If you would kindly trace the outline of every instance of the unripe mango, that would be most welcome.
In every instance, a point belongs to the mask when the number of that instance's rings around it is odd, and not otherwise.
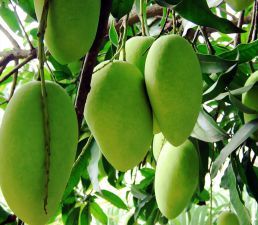
[[[46,204],[47,215],[44,210],[44,199],[46,195],[45,187],[46,171],[45,161],[46,157],[42,107],[41,88],[40,82],[36,81],[26,84],[18,89],[6,108],[0,131],[0,183],[3,194],[11,210],[21,219],[29,225],[43,225],[56,213],[68,180],[70,175],[76,152],[76,148],[78,139],[78,128],[76,116],[71,100],[64,90],[59,86],[51,82],[46,83],[50,138],[50,161],[47,206]]]
[[[133,64],[139,68],[143,75],[144,75],[145,63],[147,57],[148,51],[155,40],[153,37],[141,36],[137,36],[133,37],[127,41],[125,46],[126,56],[126,61],[127,61],[132,64]],[[121,59],[121,54],[120,57]]]
[[[91,83],[91,89],[86,104],[84,113],[86,121],[102,152],[106,158],[117,170],[124,171],[131,169],[143,160],[150,146],[152,139],[152,113],[145,90],[145,86],[143,77],[139,69],[130,63],[119,61],[113,62],[104,62],[97,67]]]
[[[242,95],[242,100],[243,104],[254,110],[258,111],[258,100],[257,102],[258,96],[258,88],[256,84],[252,89]],[[248,86],[258,82],[258,71],[257,71],[251,75],[248,79],[245,84],[245,86]],[[258,115],[256,114],[244,114],[244,118],[245,122],[249,122],[250,121],[258,118]],[[251,136],[254,140],[258,141],[258,131],[257,131]]]
[[[202,92],[202,76],[199,61],[191,45],[183,38],[177,35],[169,35],[161,37],[154,42],[148,53],[145,66],[145,79],[148,93],[152,108],[161,131],[167,140],[175,146],[178,146],[184,142],[192,132],[201,108]]]
[[[46,44],[50,52],[54,57],[58,61],[63,64],[70,63],[79,59],[82,57],[88,52],[94,41],[98,25],[100,10],[100,0],[75,0],[71,1],[65,0],[56,0],[50,1],[45,38]],[[40,21],[44,0],[34,0],[35,9],[38,20]]]
[[[161,150],[164,145],[166,141],[162,133],[157,133],[159,134],[154,135],[153,142],[153,155],[155,160],[157,161],[159,157]]]
[[[217,225],[240,225],[240,223],[236,215],[237,214],[235,214],[231,212],[225,212],[221,213],[217,221]]]
[[[177,217],[184,209],[190,201],[197,187],[199,174],[199,161],[197,152],[193,144],[187,139],[183,144],[178,147],[173,146],[167,142],[164,146],[162,150],[158,159],[155,176],[155,193],[158,206],[163,215],[170,219]]]
[[[253,1],[255,0],[225,0],[225,1],[230,7],[236,11],[241,11],[245,9],[250,5],[255,2]]]

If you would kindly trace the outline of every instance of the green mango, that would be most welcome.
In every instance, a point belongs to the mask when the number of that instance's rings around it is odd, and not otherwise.
[[[70,63],[79,59],[87,53],[91,47],[95,38],[97,30],[100,11],[100,0],[75,0],[71,1],[63,0],[56,0],[50,1],[49,12],[47,22],[47,26],[46,30],[45,37],[46,44],[50,52],[54,57],[58,61],[63,64]],[[34,0],[36,14],[39,22],[41,17],[44,0]]]
[[[225,1],[230,7],[236,11],[241,11],[245,9],[253,3],[254,3],[254,0],[225,0]]]
[[[148,53],[145,66],[145,79],[150,102],[158,124],[161,131],[169,142],[175,146],[181,145],[190,135],[196,122],[201,107],[202,97],[202,75],[200,65],[197,57],[191,45],[183,38],[177,35],[168,35],[161,37],[154,42]]]
[[[139,68],[143,75],[144,75],[145,63],[147,57],[148,51],[155,40],[153,37],[147,36],[137,36],[130,38],[126,43],[125,47],[126,55],[126,61],[133,64]],[[121,54],[120,57],[121,58],[122,58]]]
[[[235,216],[237,215],[231,212],[223,212],[223,214],[222,212],[218,218],[217,223],[217,225],[240,225],[240,223],[237,216]]]
[[[157,133],[159,134],[154,135],[153,142],[153,155],[155,160],[158,161],[159,156],[162,148],[164,145],[166,141],[162,133]]]
[[[148,51],[155,40],[155,38],[148,36],[136,36],[129,39],[126,43],[125,47],[126,55],[126,61],[138,67],[144,76],[145,64],[146,60],[148,52]],[[156,134],[160,132],[160,130],[158,124],[156,120],[155,115],[153,115],[153,134]],[[120,59],[122,60],[122,52],[120,55]]]
[[[121,61],[116,61],[112,62],[102,62],[95,70],[91,84],[91,90],[88,96],[84,113],[86,121],[102,152],[111,165],[118,170],[122,171],[126,171],[139,164],[146,154],[151,144],[152,138],[152,113],[145,90],[145,86],[143,76],[137,67],[129,63]]]
[[[158,206],[163,215],[167,217],[168,219],[172,219],[178,216],[190,202],[191,198],[193,195],[197,187],[199,174],[199,161],[197,152],[193,144],[187,139],[183,144],[178,147],[171,146],[168,141],[164,146],[162,150],[158,159],[155,175],[155,193]]]
[[[41,225],[46,224],[51,217],[57,212],[62,196],[69,178],[72,167],[75,157],[78,138],[78,128],[76,116],[72,103],[69,97],[63,89],[55,83],[51,82],[46,82],[48,112],[49,118],[50,146],[50,161],[47,206],[46,204],[47,215],[44,209],[44,199],[46,195],[45,186],[46,182],[45,151],[42,103],[41,92],[41,85],[39,81],[33,81],[22,86],[17,91],[7,106],[3,119],[0,131],[0,185],[4,196],[11,210],[21,219],[29,225]]]
[[[257,102],[258,96],[258,89],[257,85],[253,87],[252,88],[252,89],[242,95],[242,100],[243,104],[254,110],[258,111],[258,100]],[[251,75],[248,79],[245,84],[245,86],[248,86],[258,82],[258,71],[257,71]],[[248,122],[258,118],[258,115],[256,114],[244,114],[244,118],[245,122]],[[257,131],[251,136],[254,140],[258,141],[258,131]]]

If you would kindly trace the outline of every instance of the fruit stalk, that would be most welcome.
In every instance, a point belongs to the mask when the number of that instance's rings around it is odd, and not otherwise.
[[[90,50],[86,56],[85,59],[81,74],[80,79],[77,95],[75,105],[78,120],[79,128],[81,124],[83,119],[84,108],[88,94],[90,90],[90,86],[93,70],[95,66],[96,62],[96,58],[97,58],[100,47],[106,33],[107,28],[108,24],[108,20],[110,12],[111,12],[112,0],[101,0],[101,9],[99,23],[97,33],[93,44]]]
[[[145,0],[140,0],[140,17],[142,32],[142,36],[146,36],[145,22],[144,17],[144,8]]]
[[[45,59],[44,50],[44,36],[46,28],[49,5],[50,0],[45,0],[41,18],[39,25],[38,34],[37,33],[38,39],[38,50],[39,70],[39,74],[41,81],[41,97],[43,113],[44,129],[44,133],[45,155],[45,189],[44,206],[44,210],[47,215],[48,192],[49,177],[50,161],[50,135],[49,122],[49,118],[47,104],[47,95],[45,83],[44,70],[44,57]]]

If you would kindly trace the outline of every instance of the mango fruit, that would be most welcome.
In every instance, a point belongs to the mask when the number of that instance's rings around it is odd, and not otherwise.
[[[168,141],[164,146],[159,156],[156,169],[155,176],[155,193],[158,206],[163,215],[170,219],[177,217],[184,209],[190,201],[197,187],[199,174],[199,160],[197,151],[192,143],[187,139],[183,144],[178,147],[174,147]]]
[[[242,95],[242,100],[243,104],[254,110],[258,111],[258,100],[257,102],[258,94],[258,85],[256,85],[252,87],[252,89]],[[251,75],[247,80],[245,84],[245,86],[248,86],[258,82],[258,71],[257,71]],[[245,122],[249,122],[250,121],[258,118],[258,114],[244,114],[244,118]],[[258,131],[257,131],[250,137],[252,138],[256,141],[258,141]]]
[[[153,37],[148,36],[137,36],[130,38],[126,43],[125,47],[126,55],[126,61],[138,67],[144,76],[145,65],[145,62],[147,57],[148,51],[155,40]],[[121,59],[121,54],[120,57]]]
[[[196,122],[201,107],[202,97],[202,75],[200,65],[197,57],[191,45],[183,38],[177,35],[168,35],[161,37],[154,42],[148,53],[145,66],[145,78],[147,90],[151,105],[161,131],[169,142],[175,146],[181,145],[190,135]]]
[[[84,114],[86,121],[103,154],[113,167],[121,171],[126,171],[132,168],[141,162],[149,149],[152,141],[152,114],[145,88],[144,79],[139,69],[130,63],[121,61],[116,61],[112,62],[102,62],[95,70],[91,84],[91,89],[86,104]]]
[[[71,1],[63,0],[53,0],[55,1],[50,1],[49,10],[47,21],[47,25],[45,34],[45,38],[46,44],[50,52],[59,63],[65,64],[70,63],[79,59],[85,55],[88,52],[92,45],[96,35],[98,25],[100,10],[100,0],[75,0]],[[39,22],[41,17],[44,1],[45,0],[34,0],[35,10]]]
[[[226,3],[233,9],[238,12],[239,11],[241,11],[245,9],[253,3],[254,3],[254,0],[225,0]]]
[[[162,133],[157,133],[159,134],[154,135],[153,142],[153,155],[155,160],[157,161],[159,157],[161,150],[163,147],[166,141]]]
[[[63,89],[55,83],[51,82],[46,82],[48,112],[49,118],[50,146],[50,158],[49,179],[47,204],[45,213],[44,206],[44,199],[46,195],[45,186],[46,168],[45,164],[46,154],[45,148],[41,91],[41,85],[39,81],[33,81],[22,86],[17,91],[7,106],[3,119],[0,131],[0,185],[4,196],[11,210],[21,219],[29,225],[43,225],[57,212],[62,196],[69,178],[72,167],[75,157],[78,138],[78,128],[76,116],[72,103],[69,97]]]
[[[237,216],[235,216],[237,215],[231,212],[223,212],[223,214],[222,212],[218,218],[217,223],[217,225],[240,225],[240,223]]]

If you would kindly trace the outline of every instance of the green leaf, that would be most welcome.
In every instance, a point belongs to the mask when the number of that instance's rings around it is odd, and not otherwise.
[[[122,209],[128,210],[127,206],[126,205],[121,198],[116,195],[113,193],[107,190],[101,190],[101,194],[97,194],[100,196],[104,199],[106,200],[115,206]]]
[[[229,97],[233,105],[238,108],[241,112],[243,112],[247,114],[258,114],[258,111],[255,110],[250,108],[242,103],[242,102],[235,97],[233,96],[235,95],[229,94]]]
[[[0,15],[4,21],[8,26],[14,33],[19,33],[17,34],[22,35],[22,31],[19,24],[18,20],[14,12],[8,8],[9,7],[4,5],[6,4],[2,4],[0,8]]]
[[[205,73],[209,74],[214,73],[218,73],[225,72],[226,71],[236,63],[236,61],[226,60],[217,56],[213,55],[210,55],[198,54],[198,56],[200,63],[202,71],[202,73]]]
[[[203,96],[203,102],[205,102],[211,100],[216,97],[220,94],[225,91],[226,87],[228,87],[231,82],[233,79],[236,73],[237,69],[237,65],[234,65],[225,73],[221,75],[220,76],[216,82],[207,90],[205,92]]]
[[[230,95],[230,94],[233,95],[240,95],[247,92],[252,89],[252,87],[256,84],[250,84],[252,85],[245,86],[237,89],[231,90],[227,92],[219,94],[216,98],[213,99],[215,100],[221,100]]]
[[[120,19],[131,11],[132,8],[134,3],[134,0],[113,0],[112,2],[112,6],[111,13],[116,19]]]
[[[88,204],[86,205],[85,206],[81,212],[80,219],[80,225],[90,225],[92,219],[89,208]]]
[[[65,225],[78,225],[79,221],[80,209],[80,207],[76,207],[78,208],[73,208],[71,212],[70,212],[66,221]]]
[[[200,113],[199,114],[198,118],[192,133],[191,136],[200,140],[207,142],[211,142],[211,143],[220,141],[225,139],[229,137],[228,136],[226,132],[221,128],[218,125],[213,119],[211,116],[210,116],[202,109]]]
[[[89,149],[90,149],[93,143],[93,137],[91,136],[88,140],[80,155],[76,161],[73,167],[68,184],[67,185],[64,193],[63,198],[64,199],[70,194],[73,189],[78,183],[83,173],[86,169],[88,165],[89,161],[89,157],[90,153]]]
[[[214,178],[217,174],[218,171],[221,167],[225,161],[228,156],[234,151],[252,134],[258,129],[258,119],[256,119],[252,121],[247,123],[237,131],[237,133],[233,136],[231,140],[221,151],[219,155],[213,164],[212,168],[211,173],[212,178]]]
[[[1,205],[0,208],[0,224],[1,224],[6,221],[10,214],[3,209]]]
[[[250,61],[256,57],[257,57],[258,49],[258,40],[255,41],[247,44],[241,44],[239,45],[234,49],[230,51],[220,54],[219,57],[222,58],[229,60],[235,60],[238,56],[238,62],[240,63],[244,63]]]
[[[34,6],[34,1],[32,0],[15,0],[16,3],[29,15],[35,20],[36,20],[36,16]]]
[[[247,208],[245,207],[240,199],[238,191],[236,187],[237,183],[236,184],[236,179],[232,165],[233,164],[230,164],[225,173],[225,182],[226,182],[229,189],[230,195],[230,200],[240,220],[242,225],[251,225],[251,219],[248,212]]]
[[[105,224],[106,225],[108,221],[107,215],[104,212],[99,205],[95,202],[91,202],[90,205],[90,211],[91,213],[94,217],[95,218],[103,224]]]
[[[188,20],[198,25],[208,27],[214,28],[223,33],[240,33],[244,32],[243,30],[237,27],[230,21],[223,18],[221,18],[212,13],[208,6],[206,0],[198,0],[200,1],[192,0],[183,0],[175,6],[174,9],[176,11],[183,17]]]
[[[116,30],[114,24],[114,20],[113,20],[109,29],[109,36],[110,40],[114,46],[118,47],[119,42],[119,38]]]
[[[100,192],[100,188],[98,178],[99,173],[99,169],[98,165],[101,158],[101,153],[99,147],[96,142],[95,140],[93,144],[91,147],[91,158],[87,167],[87,171],[88,171],[91,182],[95,191]]]

